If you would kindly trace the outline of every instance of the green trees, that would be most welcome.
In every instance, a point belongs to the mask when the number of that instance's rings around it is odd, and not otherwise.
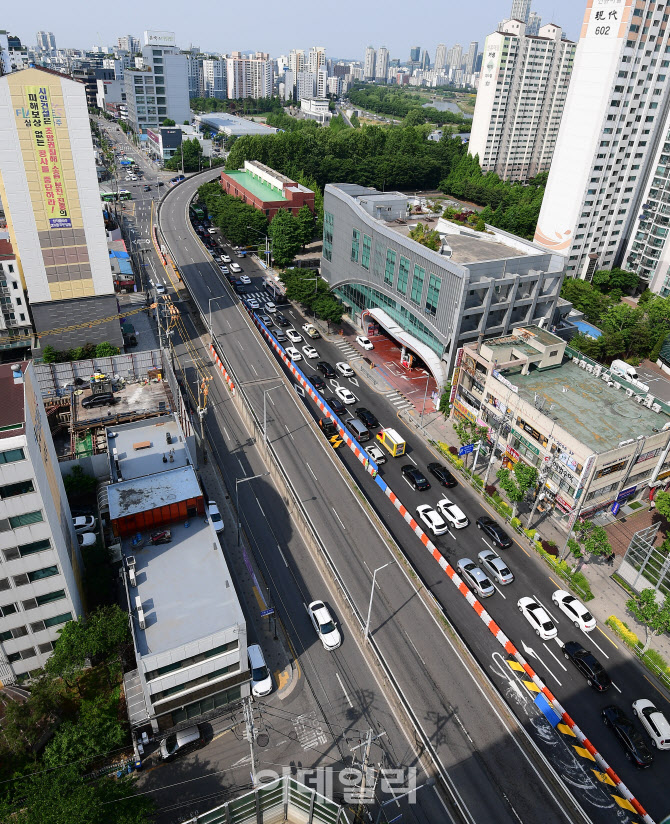
[[[658,513],[670,521],[670,493],[663,491],[658,491],[654,499],[655,508]]]
[[[107,342],[102,342],[98,344],[86,344],[83,346],[64,351],[58,351],[53,346],[49,345],[45,347],[42,353],[42,358],[44,363],[58,363],[76,361],[81,360],[114,356],[120,354],[120,349]]]
[[[438,125],[452,125],[464,131],[470,131],[472,120],[460,114],[448,111],[441,111],[431,106],[423,106],[429,99],[397,87],[376,86],[367,84],[356,84],[348,91],[348,98],[354,106],[372,112],[389,115],[394,118],[402,120],[409,125],[415,125],[427,122]]]
[[[411,229],[409,232],[409,236],[414,240],[434,251],[439,251],[441,244],[440,234],[437,231],[428,229],[424,223],[418,223],[415,228]]]
[[[513,504],[513,517],[516,517],[518,505],[524,498],[527,492],[536,486],[538,475],[538,470],[534,467],[524,463],[523,461],[518,461],[514,466],[513,472],[507,469],[502,468],[497,471],[496,476],[499,482],[500,487],[504,490],[510,500]]]
[[[303,234],[302,227],[297,218],[288,210],[280,209],[275,215],[270,224],[268,233],[272,241],[272,250],[273,258],[280,267],[285,267],[290,264],[303,245]]]
[[[312,310],[317,317],[335,323],[340,323],[344,309],[341,304],[330,290],[326,282],[313,270],[307,269],[292,268],[286,270],[281,278],[286,288],[286,293],[289,300],[295,301]]]
[[[656,598],[657,592],[652,588],[646,588],[635,598],[629,599],[626,603],[627,609],[644,625],[646,637],[642,653],[648,650],[654,637],[670,631],[670,596],[666,596],[660,605]]]
[[[313,240],[314,236],[315,223],[313,214],[307,205],[304,205],[299,211],[296,217],[298,226],[298,229],[303,248]]]
[[[118,719],[118,697],[113,695],[108,697],[100,696],[92,701],[84,702],[77,720],[62,723],[44,751],[44,764],[48,767],[59,767],[81,761],[83,767],[97,756],[112,751],[124,745],[126,734]]]
[[[569,550],[578,561],[578,570],[582,566],[587,555],[592,555],[598,557],[604,557],[611,554],[612,550],[605,529],[588,521],[577,521],[574,527],[573,532],[567,543]]]
[[[183,140],[181,150],[171,158],[165,162],[164,167],[170,170],[178,170],[183,169],[184,172],[195,172],[199,171],[203,154],[202,147],[197,138],[187,139]],[[182,166],[182,153],[183,155],[183,167]]]
[[[204,205],[214,224],[219,227],[226,238],[234,245],[255,247],[262,243],[261,235],[268,234],[268,222],[264,213],[237,198],[224,194],[218,182],[214,182],[202,185],[197,192],[200,203]]]
[[[162,122],[161,126],[166,127],[174,127],[176,124],[174,120],[166,117]]]

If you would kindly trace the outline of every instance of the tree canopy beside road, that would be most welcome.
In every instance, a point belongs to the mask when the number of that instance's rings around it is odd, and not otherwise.
[[[260,235],[268,235],[268,222],[265,214],[250,204],[245,203],[238,198],[226,194],[222,191],[219,181],[203,184],[198,190],[198,198],[205,206],[213,224],[217,226],[230,243],[236,246],[258,246],[262,241]]]

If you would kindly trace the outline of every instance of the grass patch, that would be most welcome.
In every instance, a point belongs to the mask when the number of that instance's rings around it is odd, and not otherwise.
[[[628,505],[630,509],[635,510],[640,508],[644,505],[641,502],[637,501],[633,501]]]

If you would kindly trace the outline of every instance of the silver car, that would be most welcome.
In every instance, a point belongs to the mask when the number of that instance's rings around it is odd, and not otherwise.
[[[490,549],[486,549],[478,554],[478,558],[481,565],[491,577],[493,577],[499,584],[504,585],[511,584],[514,580],[514,576],[502,558]]]
[[[495,588],[487,577],[471,559],[467,558],[462,558],[457,563],[457,568],[459,573],[469,587],[478,595],[483,598],[491,596],[495,593]]]

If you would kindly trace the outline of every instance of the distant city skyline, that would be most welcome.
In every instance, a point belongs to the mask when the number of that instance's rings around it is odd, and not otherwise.
[[[410,48],[417,45],[428,51],[433,62],[438,43],[466,45],[475,39],[482,45],[487,35],[494,31],[499,21],[510,15],[512,0],[481,0],[474,15],[465,7],[445,7],[443,12],[431,11],[430,18],[409,13],[407,5],[396,2],[387,5],[383,16],[353,0],[343,0],[335,15],[329,15],[326,26],[315,16],[313,4],[300,0],[293,5],[290,25],[276,4],[262,3],[256,7],[253,16],[237,15],[234,28],[217,26],[217,14],[205,9],[203,14],[189,17],[182,14],[183,5],[175,0],[167,0],[161,5],[159,16],[129,0],[118,0],[114,8],[114,15],[102,21],[90,16],[90,2],[73,0],[51,15],[52,7],[40,0],[36,4],[6,9],[1,26],[20,37],[24,44],[34,47],[38,29],[54,32],[58,48],[89,48],[96,45],[114,45],[118,37],[129,33],[138,36],[146,29],[175,31],[180,48],[198,45],[204,52],[265,51],[274,56],[287,53],[293,48],[307,48],[314,44],[325,47],[329,58],[363,60],[366,46],[387,47],[391,59],[408,60]],[[570,39],[577,39],[587,0],[566,0],[561,4],[547,0],[536,0],[531,7],[547,22],[554,22],[561,26]]]

